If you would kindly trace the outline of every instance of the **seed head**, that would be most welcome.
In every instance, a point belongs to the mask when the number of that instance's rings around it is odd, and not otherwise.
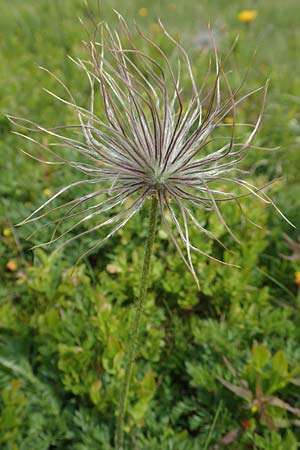
[[[51,156],[51,161],[41,161],[50,164],[66,164],[82,173],[83,179],[63,187],[40,206],[23,223],[35,221],[51,213],[64,210],[63,216],[49,223],[56,223],[55,234],[47,244],[57,241],[84,223],[99,218],[98,223],[64,241],[63,246],[88,233],[95,232],[104,227],[109,227],[109,231],[91,250],[99,246],[123,227],[139,211],[148,197],[157,196],[162,223],[184,262],[197,280],[191,256],[192,251],[215,259],[190,243],[189,230],[190,224],[210,238],[216,239],[212,233],[199,223],[194,212],[196,208],[215,212],[224,226],[234,238],[233,233],[223,218],[220,208],[222,202],[237,201],[241,195],[235,195],[231,188],[235,185],[245,190],[244,195],[254,195],[264,202],[271,203],[266,193],[236,174],[243,174],[237,167],[249,148],[255,148],[252,143],[261,122],[264,106],[267,86],[241,95],[242,85],[233,90],[230,86],[226,73],[214,47],[213,61],[201,85],[194,75],[188,55],[180,43],[176,41],[160,23],[161,31],[173,49],[171,56],[167,55],[159,45],[148,37],[137,27],[134,36],[122,16],[118,15],[120,32],[112,31],[105,22],[95,26],[95,31],[85,44],[89,57],[88,61],[78,59],[73,61],[87,76],[91,91],[89,107],[85,108],[77,104],[69,88],[55,76],[51,74],[64,88],[67,98],[49,93],[76,112],[78,122],[74,124],[47,128],[27,120],[14,117],[9,118],[29,131],[45,133],[57,142],[56,146],[39,141],[31,135],[19,133]],[[254,124],[235,123],[236,111],[240,104],[262,89],[262,105]],[[83,186],[91,187],[91,192],[48,210],[53,201],[67,191]],[[64,157],[60,150],[68,149],[80,155],[80,161]],[[61,222],[75,219],[75,223],[57,235]],[[235,134],[241,128],[249,131],[243,143]],[[97,115],[99,98],[102,103],[102,113]],[[104,214],[116,211],[109,219]],[[218,182],[223,188],[216,187]],[[215,73],[211,82],[213,69]]]

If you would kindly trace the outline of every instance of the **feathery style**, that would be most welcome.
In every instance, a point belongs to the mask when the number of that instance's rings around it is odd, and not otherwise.
[[[18,133],[50,154],[53,159],[47,164],[66,164],[83,173],[83,179],[63,187],[30,215],[23,223],[35,221],[53,212],[63,211],[62,217],[51,222],[56,224],[56,234],[61,223],[70,219],[77,221],[59,234],[52,237],[50,243],[62,238],[85,222],[99,217],[99,223],[80,233],[67,239],[63,245],[88,233],[95,232],[104,227],[109,227],[106,236],[97,242],[96,248],[116,233],[136,214],[149,197],[156,196],[158,201],[161,221],[184,262],[197,280],[191,255],[193,251],[212,258],[190,242],[189,227],[193,226],[210,238],[216,239],[214,235],[200,224],[193,211],[198,208],[215,212],[229,233],[234,235],[223,218],[220,209],[221,201],[238,201],[239,196],[232,193],[231,186],[237,185],[245,189],[245,195],[252,194],[268,203],[272,202],[266,194],[242,178],[237,177],[237,166],[249,148],[255,148],[251,144],[261,122],[267,87],[254,90],[241,97],[241,86],[233,92],[215,49],[213,61],[204,82],[200,85],[194,76],[188,55],[179,42],[172,37],[160,22],[161,31],[173,47],[172,57],[168,57],[162,48],[137,28],[134,36],[125,20],[119,15],[120,32],[112,31],[105,23],[95,26],[94,33],[85,44],[90,61],[73,60],[77,66],[86,73],[90,86],[90,104],[87,109],[78,105],[68,87],[52,73],[68,95],[67,99],[51,94],[76,112],[79,123],[52,128],[46,128],[24,119],[10,117],[17,125],[34,132],[43,132],[57,141],[56,147],[37,140],[31,135]],[[236,108],[259,89],[263,90],[262,106],[254,125],[235,123]],[[52,202],[67,191],[80,186],[91,186],[91,192],[48,210]],[[58,149],[69,149],[80,154],[79,161],[67,159]],[[247,127],[248,136],[242,143],[236,136],[237,127]],[[100,98],[103,106],[101,118],[95,112]],[[208,87],[211,76],[211,66],[215,71],[212,86]],[[117,209],[116,213],[108,218],[104,215]],[[226,123],[225,118],[230,115],[233,123]],[[224,185],[229,187],[228,193],[223,190]],[[225,137],[220,136],[220,130],[224,130]],[[221,91],[227,92],[224,99]],[[222,188],[216,187],[217,181]]]

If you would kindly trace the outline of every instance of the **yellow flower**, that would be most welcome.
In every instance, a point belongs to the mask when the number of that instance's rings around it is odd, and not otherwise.
[[[148,14],[148,9],[144,7],[142,9],[141,7],[138,11],[138,14],[142,17],[146,17]]]
[[[258,407],[255,405],[254,404],[251,408],[251,412],[254,414],[258,411]]]
[[[229,116],[227,116],[224,120],[225,123],[228,124],[233,124],[234,120],[233,121],[233,117]]]
[[[296,271],[295,274],[295,278],[294,280],[297,285],[300,286],[300,271]]]
[[[251,23],[256,17],[257,15],[257,11],[255,10],[243,10],[239,13],[238,17],[239,21],[247,24]]]
[[[17,266],[16,262],[12,261],[9,261],[6,265],[6,267],[9,271],[13,272],[17,270]]]
[[[3,232],[3,236],[7,237],[11,235],[11,229],[7,227],[5,229],[4,227],[2,234]]]
[[[151,30],[153,34],[157,34],[160,30],[160,27],[158,23],[152,23],[151,28]]]
[[[43,190],[43,194],[48,197],[50,197],[52,195],[52,191],[48,188],[46,188]]]

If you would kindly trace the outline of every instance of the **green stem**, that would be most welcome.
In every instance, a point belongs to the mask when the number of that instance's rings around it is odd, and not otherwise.
[[[143,265],[140,281],[139,294],[135,307],[135,314],[131,329],[129,345],[126,355],[126,362],[124,378],[122,382],[116,431],[116,437],[115,446],[116,450],[124,450],[123,444],[124,440],[124,433],[123,429],[124,425],[124,420],[126,409],[128,393],[131,379],[132,372],[135,361],[138,342],[139,332],[144,306],[144,302],[146,294],[150,270],[150,264],[154,241],[156,233],[156,229],[158,206],[158,202],[156,197],[153,197],[151,206],[148,233],[145,249]]]

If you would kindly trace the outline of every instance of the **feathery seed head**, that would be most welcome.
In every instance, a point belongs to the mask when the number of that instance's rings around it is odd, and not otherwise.
[[[69,228],[51,238],[50,243],[62,238],[85,222],[97,218],[100,222],[68,239],[64,244],[103,227],[110,227],[106,236],[96,244],[96,248],[119,230],[136,214],[149,196],[157,196],[162,222],[185,263],[197,279],[190,252],[205,253],[190,242],[189,223],[211,238],[216,238],[200,224],[193,212],[196,207],[215,212],[231,235],[234,235],[223,219],[220,206],[223,201],[239,200],[230,187],[236,185],[265,202],[270,203],[270,199],[265,193],[241,178],[237,177],[237,166],[249,148],[261,122],[266,92],[265,86],[261,110],[254,125],[235,123],[236,108],[258,89],[242,96],[239,88],[233,91],[215,49],[214,56],[215,77],[210,86],[211,72],[208,72],[202,85],[195,79],[189,58],[183,47],[169,34],[160,22],[161,30],[172,45],[176,54],[169,58],[162,48],[137,28],[137,34],[133,36],[125,20],[119,14],[120,34],[111,30],[105,23],[95,26],[94,33],[85,44],[89,57],[89,61],[73,60],[76,65],[86,73],[91,91],[89,108],[78,106],[68,87],[52,73],[51,75],[64,87],[66,98],[49,93],[76,112],[78,123],[47,129],[28,120],[12,117],[10,119],[30,131],[45,133],[57,141],[56,147],[37,140],[26,133],[24,137],[41,148],[53,158],[47,164],[66,164],[83,173],[82,179],[64,187],[45,202],[22,223],[34,221],[51,213],[66,210],[63,216],[53,221],[56,233],[62,221],[76,220]],[[91,192],[48,210],[53,201],[68,191],[81,186],[91,187]],[[67,158],[60,152],[61,148],[70,149],[81,156],[80,161]],[[235,136],[238,129],[248,129],[248,135],[243,143]],[[128,198],[132,199],[130,206],[119,208]],[[97,115],[99,98],[102,102],[102,113]],[[107,211],[117,211],[113,216],[104,218]],[[184,242],[185,254],[178,241]],[[229,116],[234,119],[228,123],[225,119]],[[222,190],[225,184],[230,191]],[[225,99],[221,93],[224,89],[226,93]],[[222,183],[222,189],[216,185]]]

